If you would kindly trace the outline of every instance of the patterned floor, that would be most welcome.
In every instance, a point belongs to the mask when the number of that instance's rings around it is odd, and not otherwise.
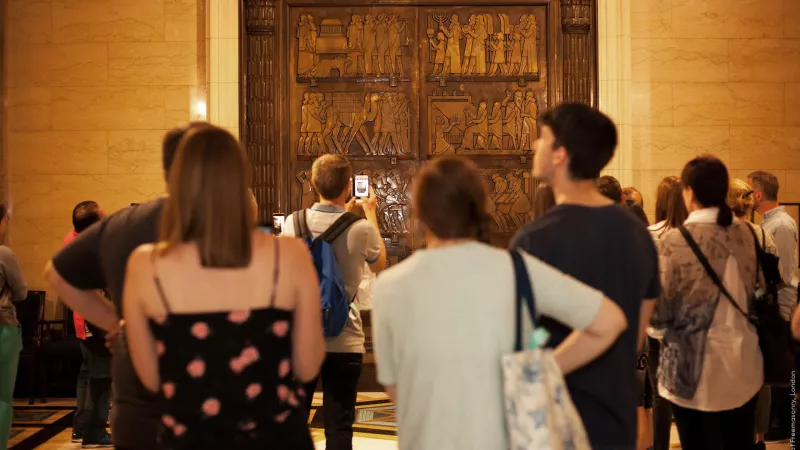
[[[75,399],[54,399],[45,404],[30,406],[24,401],[14,401],[14,418],[9,448],[15,450],[30,450],[34,449],[55,450],[71,450],[80,449],[80,444],[71,444],[71,426]],[[383,393],[362,393],[358,394],[357,417],[354,427],[355,434],[354,450],[396,450],[396,418],[394,406]],[[321,402],[321,394],[316,394],[310,419],[311,431],[317,448],[325,449]]]
[[[43,405],[28,406],[27,402],[14,402],[15,413],[9,448],[15,450],[73,450],[80,449],[80,444],[70,443],[72,418],[75,399],[54,399]],[[397,450],[396,433],[396,412],[394,406],[383,393],[359,393],[358,398],[354,443],[354,450]],[[316,394],[310,419],[311,432],[318,450],[325,450],[325,445],[320,394]],[[767,446],[768,450],[788,450],[791,446],[787,443],[772,443]],[[673,428],[672,449],[680,449],[676,430]]]

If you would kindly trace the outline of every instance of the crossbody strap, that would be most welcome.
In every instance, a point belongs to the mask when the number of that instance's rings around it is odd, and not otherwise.
[[[532,323],[536,327],[537,323],[534,296],[530,280],[530,276],[522,256],[517,250],[510,251],[514,268],[516,292],[516,308],[515,351],[522,351],[523,347],[522,335],[523,333],[523,302],[526,303]]]
[[[314,240],[316,241],[324,241],[330,243],[334,241],[353,224],[362,219],[358,216],[349,212],[345,212],[329,227]]]
[[[757,325],[751,316],[745,312],[733,298],[719,277],[698,245],[689,232],[684,226],[680,226],[679,229],[685,240],[696,256],[708,275],[723,295],[748,321],[754,325]]]

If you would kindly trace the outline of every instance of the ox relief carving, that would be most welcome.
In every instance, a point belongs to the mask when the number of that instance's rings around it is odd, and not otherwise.
[[[331,93],[307,93],[303,95],[300,111],[300,134],[297,151],[297,155],[320,155],[326,153],[349,155],[374,155],[401,156],[410,154],[410,119],[409,100],[404,93],[388,92],[378,92],[356,93],[349,92]]]
[[[313,85],[318,81],[389,82],[394,86],[398,81],[410,81],[408,74],[409,68],[403,66],[403,49],[409,46],[411,32],[409,21],[396,14],[352,14],[347,23],[337,18],[324,18],[318,24],[312,14],[301,14],[297,26],[296,37],[298,41],[297,70],[297,83],[309,82]]]
[[[371,170],[357,170],[356,174],[370,175],[370,187],[377,198],[377,216],[381,233],[387,235],[398,235],[410,233],[409,222],[409,208],[410,202],[409,195],[411,174],[409,170],[393,169],[373,169]],[[311,170],[304,170],[295,175],[300,187],[300,208],[309,208],[317,201],[318,196],[311,183]]]
[[[501,233],[512,233],[519,229],[532,219],[531,187],[529,170],[521,169],[512,170],[506,169],[482,169],[483,174],[487,182],[490,195],[490,202],[489,211],[494,223],[495,230]]]
[[[480,99],[476,101],[469,95],[463,93],[446,94],[440,95],[436,93],[428,98],[428,117],[435,123],[430,137],[429,155],[439,155],[451,153],[481,155],[517,155],[532,152],[537,135],[538,102],[532,90],[507,91],[504,99]]]
[[[473,14],[468,17],[466,24],[462,24],[459,14],[434,13],[428,16],[428,27],[426,31],[430,48],[428,57],[431,68],[426,81],[439,81],[440,85],[446,85],[446,81],[516,81],[523,85],[528,81],[539,81],[539,22],[534,14],[522,14],[516,24],[512,23],[508,14],[497,14],[496,18],[491,14]]]

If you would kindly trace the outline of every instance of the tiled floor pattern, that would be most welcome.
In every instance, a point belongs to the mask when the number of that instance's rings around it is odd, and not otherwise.
[[[80,444],[70,443],[71,431],[71,409],[74,405],[74,399],[50,400],[46,405],[28,406],[27,402],[15,402],[15,417],[9,449],[17,450],[37,449],[48,450],[73,450],[80,449]],[[394,408],[383,393],[359,393],[357,419],[355,426],[354,450],[397,450],[397,445],[394,426],[396,419]],[[315,417],[318,410],[314,410],[310,419],[312,436],[318,449],[325,449],[324,431],[320,428],[322,419]],[[768,450],[788,450],[791,446],[787,443],[772,443],[767,446]],[[52,430],[50,439],[37,446],[30,446],[35,441],[41,441],[41,435],[36,434]],[[677,431],[673,427],[672,438],[672,448],[679,449]],[[314,403],[315,408],[321,406],[321,395],[316,393]]]

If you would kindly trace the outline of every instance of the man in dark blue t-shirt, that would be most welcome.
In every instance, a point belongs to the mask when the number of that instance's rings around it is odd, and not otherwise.
[[[657,252],[649,233],[639,220],[599,192],[595,182],[612,157],[617,143],[616,127],[607,116],[584,105],[564,104],[543,116],[534,161],[534,176],[547,181],[554,191],[557,206],[521,229],[512,241],[511,247],[524,250],[571,276],[601,291],[620,306],[626,316],[629,326],[618,341],[601,357],[566,377],[568,388],[587,430],[592,447],[596,450],[635,450],[637,436],[635,371],[637,356],[654,303],[660,292]],[[547,347],[557,347],[572,331],[560,323],[542,318],[542,324],[551,334]]]

